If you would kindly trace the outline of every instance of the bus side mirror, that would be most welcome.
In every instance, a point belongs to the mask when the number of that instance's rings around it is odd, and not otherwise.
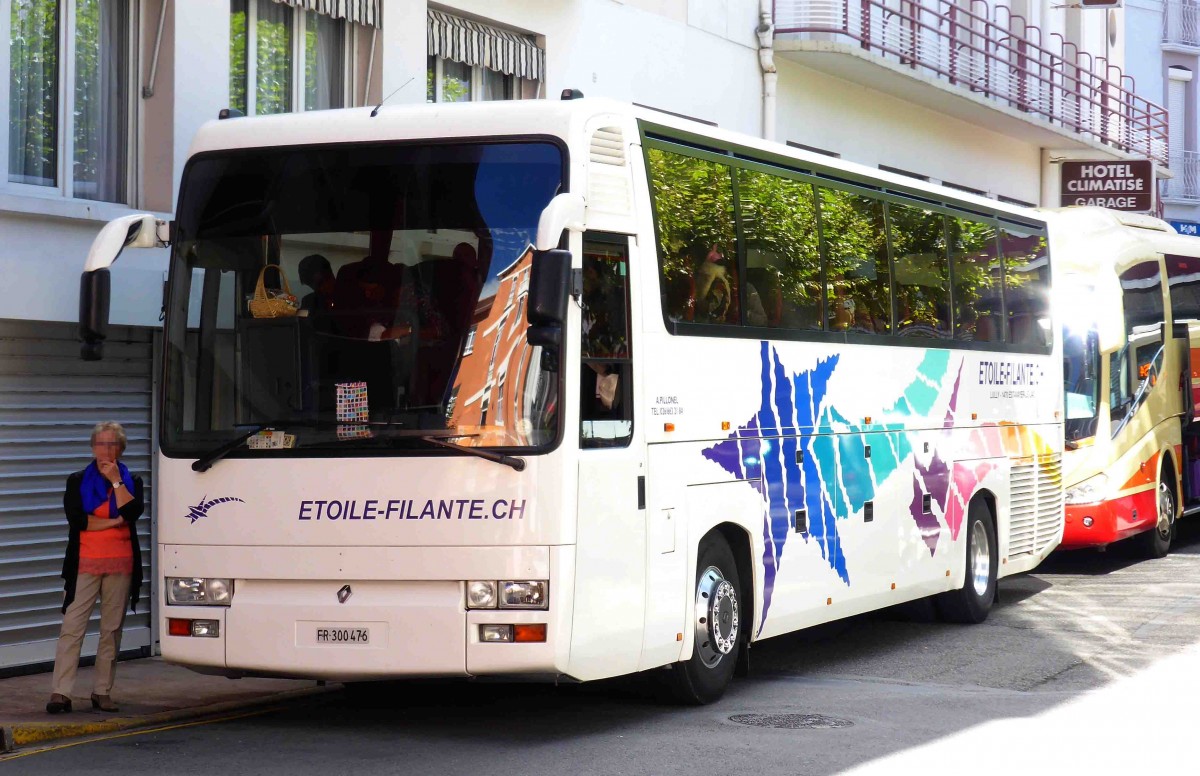
[[[101,359],[103,343],[107,336],[110,304],[110,273],[108,268],[82,272],[80,285],[79,322],[79,334],[82,341],[81,356],[82,360],[93,361]]]
[[[101,359],[103,342],[107,336],[111,281],[109,268],[126,247],[143,248],[166,247],[169,243],[171,226],[149,214],[135,214],[114,219],[103,227],[92,243],[81,279],[79,305],[79,332],[82,342],[81,359],[93,361]]]
[[[535,252],[532,258],[527,304],[527,340],[530,345],[543,347],[556,352],[562,345],[562,328],[567,316],[567,310],[571,289],[571,255],[569,251],[558,249]]]
[[[571,283],[571,256],[570,251],[559,249],[544,251],[536,251],[532,259],[527,305],[527,318],[531,327],[550,325],[560,326],[565,322]]]

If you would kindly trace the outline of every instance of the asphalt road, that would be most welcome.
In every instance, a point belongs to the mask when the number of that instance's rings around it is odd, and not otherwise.
[[[1173,554],[1159,561],[1138,561],[1119,552],[1057,554],[1034,573],[1001,582],[999,604],[983,626],[954,626],[936,622],[926,606],[915,605],[763,642],[752,650],[752,676],[738,681],[720,703],[699,709],[660,704],[645,682],[624,680],[581,686],[507,685],[439,682],[396,685],[369,703],[339,692],[250,716],[94,740],[46,750],[0,764],[0,769],[27,774],[314,774],[696,774],[969,773],[1038,774],[1073,767],[1090,774],[1126,772],[1195,772],[1188,745],[1200,688],[1200,518],[1183,524]]]

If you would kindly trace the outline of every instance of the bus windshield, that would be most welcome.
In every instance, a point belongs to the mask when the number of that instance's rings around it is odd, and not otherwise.
[[[1066,413],[1065,418],[1065,436],[1070,443],[1095,436],[1098,414],[1100,381],[1098,339],[1095,331],[1090,329],[1075,329],[1068,327],[1064,332],[1063,347],[1063,358]]]
[[[163,452],[171,456],[200,456],[245,436],[235,455],[333,454],[348,450],[385,454],[437,450],[452,445],[534,450],[548,446],[558,437],[558,375],[545,370],[540,351],[526,342],[525,294],[539,214],[564,184],[563,152],[549,141],[421,144],[363,144],[226,151],[203,154],[190,161],[181,188],[167,303]]]

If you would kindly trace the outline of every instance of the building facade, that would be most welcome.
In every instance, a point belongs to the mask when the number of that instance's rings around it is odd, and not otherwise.
[[[248,115],[368,105],[491,99],[556,99],[563,88],[629,101],[1013,202],[1056,205],[1058,164],[1062,159],[1152,159],[1175,170],[1161,90],[1143,93],[1125,73],[1127,19],[1134,9],[1067,8],[1047,0],[1013,0],[1013,6],[977,0],[539,0],[162,0],[0,0],[0,107],[0,271],[7,292],[0,296],[0,672],[52,660],[61,591],[59,568],[66,538],[60,492],[66,475],[87,463],[87,432],[97,420],[118,419],[130,432],[129,464],[146,477],[153,516],[155,350],[166,265],[166,250],[130,251],[113,267],[112,338],[102,363],[78,361],[75,328],[79,274],[92,239],[107,220],[137,211],[170,218],[193,134],[226,107]],[[478,379],[457,398],[457,413],[501,412],[514,397],[491,396],[486,363],[480,358]],[[507,286],[479,321],[476,352],[486,356],[506,341],[500,319]],[[153,649],[151,617],[130,617],[123,647]],[[146,520],[145,562],[151,563],[153,520]],[[523,283],[523,268],[514,266],[508,284]]]
[[[1200,144],[1197,133],[1198,108],[1196,75],[1200,70],[1200,4],[1194,0],[1130,0],[1126,3],[1127,27],[1130,39],[1138,42],[1128,50],[1128,69],[1145,95],[1168,108],[1170,145],[1169,166],[1171,177],[1159,184],[1163,216],[1187,234],[1200,234]]]

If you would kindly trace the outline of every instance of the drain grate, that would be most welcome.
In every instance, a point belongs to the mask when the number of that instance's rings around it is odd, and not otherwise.
[[[854,724],[849,720],[817,714],[779,713],[781,714],[742,714],[732,715],[729,720],[740,725],[781,729],[823,729],[848,727]]]

